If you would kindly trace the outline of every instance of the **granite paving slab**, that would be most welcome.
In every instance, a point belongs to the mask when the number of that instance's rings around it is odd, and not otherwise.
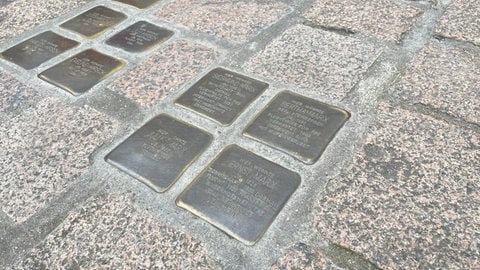
[[[436,33],[442,36],[463,41],[471,42],[477,45],[480,45],[480,6],[477,0],[453,0],[451,4],[447,8],[436,28]]]
[[[162,100],[175,91],[182,85],[199,74],[203,70],[212,64],[218,56],[214,49],[188,41],[180,40],[169,44],[166,48],[161,48],[153,55],[136,67],[123,74],[108,86],[108,89],[118,92],[124,95],[128,98],[142,105],[151,105],[158,101]]]
[[[342,99],[363,76],[382,51],[382,49],[356,39],[302,25],[297,25],[287,29],[284,33],[274,40],[262,51],[258,53],[246,62],[243,67],[252,73],[288,84],[292,84],[303,88],[315,93],[320,93],[333,99],[338,100]]]
[[[27,0],[17,0],[5,6],[0,6],[0,30],[0,42],[4,41],[38,25],[42,24],[52,19],[62,15],[75,8],[87,3],[90,0],[74,0],[70,1],[56,0],[31,1]]]
[[[334,269],[346,269],[337,265],[324,255],[319,249],[302,243],[298,243],[291,248],[282,256],[271,266],[270,270],[316,270],[323,269],[321,270]]]
[[[75,178],[81,175],[90,165],[90,157],[99,146],[110,137],[116,127],[116,123],[89,107],[79,108],[67,106],[55,99],[48,98],[39,102],[35,108],[26,110],[19,116],[0,126],[0,189],[0,209],[16,222],[22,222],[26,220],[74,183]]]
[[[18,108],[23,104],[27,102],[37,96],[38,96],[37,92],[28,86],[22,83],[8,74],[0,70],[0,112],[9,112],[14,110]]]
[[[191,8],[182,7],[174,2],[168,7],[167,11],[160,10],[158,14],[161,17],[166,16],[165,20],[170,20],[183,25],[189,28],[235,42],[246,42],[266,28],[277,21],[289,11],[288,7],[284,4],[273,1],[261,1],[247,0],[245,1],[209,1]],[[173,11],[180,11],[183,13],[172,16]]]
[[[408,66],[406,72],[394,87],[395,95],[408,102],[425,104],[441,111],[463,119],[476,124],[480,124],[480,55],[479,53],[460,48],[451,47],[440,42],[433,40],[427,46],[423,48]]]
[[[105,197],[97,197],[89,200],[84,206],[71,212],[65,221],[42,242],[30,251],[21,261],[16,263],[13,269],[212,269],[211,263],[202,243],[182,231],[163,225],[160,219],[135,204],[136,197],[131,193],[115,193]]]
[[[377,0],[373,1],[351,0],[316,0],[310,9],[307,10],[304,15],[307,20],[314,24],[327,28],[342,29],[353,32],[360,32],[384,40],[394,42],[399,42],[402,38],[403,34],[411,28],[416,19],[423,11],[420,9],[395,0]]]
[[[369,260],[383,269],[476,269],[480,267],[480,184],[478,180],[480,173],[480,133],[471,130],[458,127],[422,114],[394,107],[386,103],[381,103],[378,109],[378,119],[357,153],[353,164],[343,176],[331,182],[325,197],[320,199],[316,206],[315,222],[319,232],[333,242],[364,255]]]

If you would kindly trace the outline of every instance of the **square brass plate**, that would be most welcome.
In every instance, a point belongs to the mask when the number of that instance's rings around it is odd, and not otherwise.
[[[39,74],[39,78],[40,78],[61,88],[75,95],[81,94],[88,90],[96,84],[117,71],[124,66],[124,62],[121,61],[96,51],[92,49],[88,49],[50,68]]]
[[[178,179],[183,172],[206,148],[210,143],[212,139],[211,135],[193,126],[175,119],[167,115],[163,114],[152,119],[129,137],[117,147],[106,157],[106,161],[112,164],[146,184],[157,192],[164,192]]]
[[[114,0],[116,1],[133,6],[140,9],[144,9],[152,5],[157,2],[159,2],[159,0]]]
[[[245,108],[256,98],[268,88],[268,84],[221,68],[216,68],[202,78],[186,92],[176,100],[176,104],[199,113],[224,125],[228,125],[232,123]]]
[[[50,59],[78,45],[79,42],[66,38],[50,31],[46,31],[20,43],[6,50],[0,54],[0,56],[28,70],[36,67]]]
[[[142,52],[147,50],[169,39],[173,35],[172,31],[165,29],[144,21],[139,21],[118,33],[106,41],[107,44],[113,46],[121,48],[129,52]]]
[[[189,186],[177,199],[177,205],[188,210],[239,240],[248,245],[255,244],[271,224],[291,195],[300,184],[300,178],[298,174],[276,164],[235,145],[231,145],[224,150]]]
[[[72,31],[80,34],[88,38],[93,38],[101,34],[110,28],[111,28],[127,18],[125,14],[118,12],[103,6],[97,6],[83,13],[60,25],[61,27]]]
[[[284,91],[276,96],[270,103],[244,131],[245,136],[250,137],[287,153],[307,164],[312,164],[317,161],[324,150],[337,132],[344,124],[350,116],[348,112],[339,108],[325,104],[315,100],[301,96],[288,91]]]

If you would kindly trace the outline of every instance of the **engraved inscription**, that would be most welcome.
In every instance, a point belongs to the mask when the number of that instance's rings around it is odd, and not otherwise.
[[[143,142],[142,149],[144,154],[152,159],[159,161],[165,160],[169,160],[180,157],[187,150],[188,142],[175,135],[170,133],[166,130],[160,128],[160,129],[153,131],[149,133],[144,137],[145,141]]]
[[[249,104],[263,92],[269,85],[259,81],[218,67],[207,74],[176,101],[177,104],[200,113],[224,125],[231,124],[234,120],[245,108]]]
[[[172,31],[159,27],[144,21],[140,21],[136,23],[123,30],[109,39],[106,43],[112,46],[118,47],[130,52],[141,52],[146,50],[169,39],[173,35]]]
[[[65,72],[69,76],[78,78],[90,76],[92,75],[97,76],[102,76],[106,73],[104,69],[105,66],[99,63],[92,59],[75,57],[71,59],[71,61],[72,65],[69,65]]]
[[[244,135],[255,139],[286,152],[305,163],[310,164],[314,163],[319,157],[335,134],[343,125],[349,117],[349,113],[341,109],[286,91],[278,95],[244,132]]]
[[[177,204],[199,216],[243,242],[250,245],[255,243],[273,221],[285,203],[300,183],[300,178],[297,174],[237,146],[233,145],[226,148],[215,160],[177,199]]]

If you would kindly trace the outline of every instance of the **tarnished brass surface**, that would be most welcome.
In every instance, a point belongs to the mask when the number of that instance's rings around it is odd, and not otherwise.
[[[130,5],[140,9],[144,9],[160,1],[161,0],[114,0],[116,1]]]
[[[188,187],[177,199],[177,205],[188,210],[239,240],[248,245],[252,245],[256,243],[268,228],[300,183],[300,176],[296,173],[291,171],[235,145],[231,145],[224,150]]]
[[[121,48],[126,51],[131,52],[142,52],[147,50],[169,39],[173,35],[172,31],[165,29],[144,21],[139,21],[118,33],[106,41],[107,44],[113,46]]]
[[[75,95],[81,94],[88,90],[96,84],[117,71],[122,68],[125,64],[121,61],[96,51],[92,49],[88,49],[50,68],[39,74],[39,78],[40,78],[61,88]]]
[[[250,137],[287,153],[307,164],[312,164],[317,161],[328,144],[350,116],[348,112],[339,108],[308,98],[299,95],[288,91],[284,91],[277,95],[274,99],[257,117],[244,131],[245,136]]]
[[[110,28],[111,28],[127,18],[125,14],[118,12],[103,6],[97,6],[79,15],[60,25],[61,27],[72,31],[80,34],[88,38],[93,38],[103,33]]]
[[[110,163],[144,183],[153,189],[157,192],[164,192],[180,177],[183,172],[210,144],[212,139],[211,135],[193,126],[175,119],[167,115],[163,114],[152,119],[129,137],[117,147],[106,157],[106,161]]]
[[[216,68],[208,73],[179,98],[176,100],[176,104],[199,113],[224,125],[228,125],[232,123],[245,108],[256,98],[268,88],[268,84],[221,68]]]
[[[0,54],[1,57],[18,65],[28,70],[36,67],[54,57],[78,45],[79,42],[66,38],[50,31],[46,31],[20,43],[6,50]]]

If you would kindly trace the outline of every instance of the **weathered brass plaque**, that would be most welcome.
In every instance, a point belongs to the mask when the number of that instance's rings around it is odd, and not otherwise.
[[[61,27],[72,31],[80,34],[88,38],[93,38],[101,34],[110,28],[111,28],[127,18],[125,14],[118,12],[103,6],[97,6],[83,13],[60,25]]]
[[[245,108],[256,98],[268,88],[268,84],[221,68],[217,68],[209,72],[186,92],[176,100],[176,104],[199,113],[224,125],[228,125],[232,123]]]
[[[144,9],[156,3],[157,2],[159,2],[159,0],[114,0],[116,1],[133,6],[140,9]]]
[[[88,49],[46,70],[39,74],[39,78],[40,78],[61,88],[75,95],[81,94],[88,90],[96,84],[122,68],[125,64],[121,61],[96,51],[92,49]]]
[[[245,130],[243,135],[250,137],[287,153],[307,164],[312,164],[318,160],[324,150],[337,132],[344,124],[350,116],[348,112],[339,108],[308,98],[293,93],[288,91],[284,91],[276,96],[270,103]]]
[[[107,44],[113,46],[121,48],[129,52],[142,52],[147,50],[169,39],[173,35],[172,31],[165,29],[144,21],[139,21],[118,33],[106,41]]]
[[[255,244],[271,224],[291,195],[300,184],[300,176],[296,173],[291,171],[235,145],[231,145],[224,150],[188,187],[177,199],[177,205],[188,210],[239,240],[248,245]]]
[[[28,70],[36,67],[50,59],[78,45],[79,42],[66,38],[50,31],[46,31],[20,43],[6,50],[0,54],[1,57],[18,65]]]
[[[180,177],[183,172],[207,147],[211,142],[213,136],[195,127],[175,119],[167,115],[163,114],[154,118],[134,133],[117,147],[106,157],[106,161],[110,163],[144,183],[153,189],[157,192],[164,192]]]

